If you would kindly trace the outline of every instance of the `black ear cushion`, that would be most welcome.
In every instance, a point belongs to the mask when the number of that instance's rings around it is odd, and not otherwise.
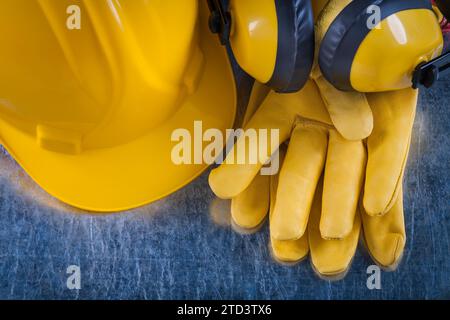
[[[448,0],[435,0],[437,6],[447,20],[450,20],[450,1]]]
[[[278,20],[278,45],[275,69],[271,80],[266,84],[278,92],[295,92],[299,90],[304,86],[310,75],[314,58],[314,49],[315,45],[314,38],[314,21],[312,8],[310,0],[275,0]]]
[[[322,73],[326,79],[338,89],[345,91],[350,91],[354,90],[351,84],[351,68],[358,49],[365,38],[371,30],[368,26],[367,22],[374,12],[366,10],[372,5],[376,5],[380,8],[381,20],[383,20],[391,15],[401,11],[413,9],[427,9],[432,10],[431,2],[427,0],[354,0],[342,10],[331,24],[322,41],[319,53],[319,63]]]

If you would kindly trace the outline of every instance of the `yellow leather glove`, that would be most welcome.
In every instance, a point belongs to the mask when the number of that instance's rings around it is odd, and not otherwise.
[[[272,91],[247,125],[245,129],[279,129],[280,144],[290,139],[288,151],[280,175],[280,184],[277,194],[277,202],[271,226],[272,234],[277,240],[289,240],[301,238],[305,232],[316,187],[326,165],[324,193],[324,220],[321,227],[324,238],[332,239],[343,238],[350,233],[362,185],[366,157],[363,141],[350,141],[343,138],[333,126],[316,85],[313,81],[309,81],[302,91],[292,94],[278,94]],[[229,159],[219,168],[213,171],[210,177],[210,183],[213,190],[220,198],[234,198],[247,189],[260,170],[263,164],[269,160],[272,152],[262,156],[256,164],[227,163]],[[246,150],[247,155],[257,153],[256,145],[248,145],[246,139],[239,139],[232,153],[236,150]],[[333,213],[339,212],[338,217]]]
[[[410,143],[417,102],[417,91],[409,89],[383,93],[366,94],[374,114],[374,131],[367,141],[368,160],[366,170],[366,180],[363,200],[358,207],[352,234],[341,241],[337,240],[326,241],[321,236],[319,219],[322,212],[320,198],[316,198],[315,207],[312,211],[308,235],[312,264],[320,275],[329,276],[344,275],[350,264],[357,244],[360,221],[363,228],[362,236],[369,253],[376,263],[387,270],[395,270],[401,260],[406,240],[403,205],[402,180],[406,164]],[[294,241],[285,243],[275,242],[279,250],[294,251],[304,247],[304,243]]]
[[[363,141],[349,141],[343,138],[332,125],[316,84],[311,80],[300,93],[281,95],[271,92],[246,127],[258,129],[280,128],[280,144],[290,138],[288,150],[278,177],[259,176],[261,165],[235,164],[224,164],[210,174],[210,186],[219,197],[232,199],[232,215],[234,223],[244,228],[253,228],[259,225],[267,214],[270,200],[272,246],[275,257],[280,260],[292,262],[300,260],[306,256],[310,247],[313,265],[321,275],[336,275],[348,269],[357,245],[360,227],[360,219],[358,201],[364,177],[366,178],[364,201],[368,214],[362,214],[366,243],[374,259],[380,264],[387,267],[395,265],[403,252],[405,237],[400,191],[402,178],[408,150],[417,96],[417,92],[409,89],[390,93],[366,95],[374,112],[375,126],[373,133],[367,142],[368,157],[366,170],[366,149]],[[245,141],[241,139],[237,142],[237,149],[242,148]],[[319,182],[323,173],[323,188]],[[261,163],[270,158],[268,153]]]

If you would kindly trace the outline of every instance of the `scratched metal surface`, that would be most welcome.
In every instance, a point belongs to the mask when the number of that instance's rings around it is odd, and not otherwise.
[[[434,89],[421,93],[410,158],[405,183],[405,206],[408,237],[405,258],[396,273],[382,273],[382,290],[368,291],[366,269],[372,262],[361,246],[346,279],[339,282],[322,281],[313,273],[308,261],[289,267],[278,264],[269,255],[267,225],[257,234],[241,235],[232,230],[226,202],[216,200],[208,187],[206,173],[186,188],[159,202],[140,209],[119,214],[99,216],[83,213],[58,202],[36,186],[15,162],[4,153],[0,153],[0,299],[421,299],[450,298],[450,229],[450,80],[441,81]],[[81,269],[81,290],[71,291],[66,286],[66,270],[69,265],[78,265]]]

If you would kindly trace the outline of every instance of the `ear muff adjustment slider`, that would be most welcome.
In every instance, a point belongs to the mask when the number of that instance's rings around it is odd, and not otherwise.
[[[446,53],[434,59],[429,62],[419,64],[414,72],[413,79],[413,88],[416,89],[420,86],[424,86],[426,88],[430,88],[437,81],[443,76],[450,74],[450,52]]]
[[[220,41],[222,45],[227,45],[229,44],[231,29],[231,14],[224,7],[221,0],[208,0],[208,4],[211,14],[209,20],[209,27],[212,33],[218,34]]]

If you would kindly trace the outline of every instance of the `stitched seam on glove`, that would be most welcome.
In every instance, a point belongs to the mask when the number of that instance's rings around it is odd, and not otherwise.
[[[298,126],[307,127],[317,127],[329,130],[335,130],[335,127],[333,126],[320,121],[314,120],[297,115],[295,120],[294,127],[294,128]]]

